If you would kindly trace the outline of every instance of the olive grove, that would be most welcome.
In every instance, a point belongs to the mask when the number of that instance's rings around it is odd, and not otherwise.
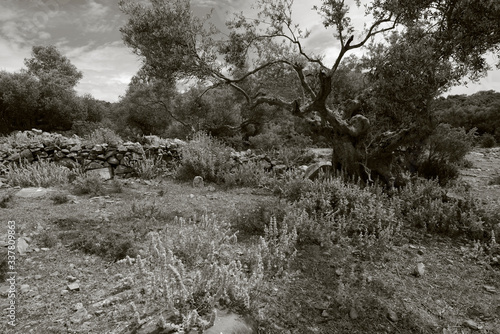
[[[434,99],[454,85],[461,83],[464,78],[477,79],[488,69],[485,54],[500,51],[500,2],[493,0],[375,0],[367,2],[338,0],[323,0],[311,9],[321,17],[324,29],[331,32],[331,45],[338,50],[332,63],[326,63],[324,54],[311,53],[306,46],[310,31],[294,23],[294,0],[257,0],[254,6],[257,16],[247,17],[241,13],[228,20],[224,29],[217,29],[208,18],[199,18],[193,14],[189,0],[153,0],[143,1],[121,0],[121,10],[130,17],[121,30],[124,41],[143,61],[141,72],[153,80],[168,82],[184,79],[198,79],[206,85],[206,91],[227,85],[242,97],[246,108],[251,110],[263,105],[275,106],[307,120],[327,138],[333,148],[333,165],[348,174],[370,180],[380,177],[386,182],[392,182],[398,172],[407,168],[411,155],[422,151],[421,147],[437,127],[431,111]],[[365,27],[355,27],[349,13],[354,5],[365,11]]]

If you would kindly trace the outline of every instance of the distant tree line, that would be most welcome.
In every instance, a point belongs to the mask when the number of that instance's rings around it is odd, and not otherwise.
[[[468,131],[476,127],[477,134],[482,136],[487,135],[493,136],[498,143],[500,143],[500,92],[490,91],[481,91],[469,96],[465,95],[449,95],[447,98],[441,97],[435,100],[435,111],[436,117],[440,122],[449,124],[455,127],[462,127]]]

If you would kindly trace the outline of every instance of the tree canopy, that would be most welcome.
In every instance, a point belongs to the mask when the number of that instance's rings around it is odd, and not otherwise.
[[[0,133],[7,133],[14,130],[21,130],[37,128],[49,131],[60,130],[70,130],[75,122],[99,122],[105,112],[104,105],[89,95],[78,97],[74,88],[82,77],[82,73],[54,46],[33,46],[31,57],[24,60],[26,68],[16,73],[0,72]]]

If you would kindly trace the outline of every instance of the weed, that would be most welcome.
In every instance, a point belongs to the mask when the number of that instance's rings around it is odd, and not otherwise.
[[[498,175],[494,176],[489,182],[489,185],[500,185],[500,175]]]
[[[276,201],[268,201],[261,204],[250,209],[236,211],[231,220],[233,229],[249,235],[264,235],[265,227],[270,221],[272,217],[276,218],[278,222],[282,222],[285,215],[285,207]]]
[[[264,186],[270,182],[272,176],[267,172],[265,170],[265,164],[261,162],[249,161],[231,168],[231,170],[224,170],[220,172],[220,178],[225,185],[230,187],[233,186],[244,186],[255,187]]]
[[[71,249],[78,250],[90,254],[94,254],[106,259],[117,260],[121,259],[128,255],[131,256],[136,256],[135,245],[132,234],[120,231],[110,230],[104,227],[103,222],[89,219],[83,220],[76,218],[67,218],[54,221],[54,224],[62,230],[59,234],[59,239]]]
[[[58,193],[51,196],[51,200],[52,200],[54,204],[58,205],[66,203],[69,201],[69,196],[66,194],[62,193]]]
[[[117,146],[123,142],[121,138],[117,133],[112,130],[108,128],[99,128],[91,132],[91,134],[85,137],[85,141],[87,145],[96,145],[107,144],[113,146]]]
[[[196,176],[201,176],[207,182],[223,183],[222,175],[231,171],[231,162],[230,148],[226,146],[221,142],[214,138],[201,132],[194,135],[194,138],[181,148],[182,160],[176,171],[176,177],[181,180],[191,180]]]
[[[12,194],[6,194],[8,195],[3,195],[0,199],[0,208],[7,208],[10,201],[12,200],[13,196]]]
[[[119,180],[115,179],[114,178],[111,182],[110,187],[110,192],[113,193],[123,193],[124,189],[122,184]]]
[[[230,251],[232,244],[236,242],[237,238],[235,233],[230,233],[230,225],[216,219],[215,216],[202,215],[197,223],[195,216],[193,220],[186,221],[185,219],[176,217],[173,222],[165,225],[163,233],[169,236],[165,243],[173,252],[175,256],[182,260],[184,264],[191,265],[207,261],[214,262],[228,263],[234,255]]]
[[[153,179],[162,176],[166,172],[167,168],[166,164],[161,157],[157,156],[156,157],[143,155],[142,159],[138,160],[134,165],[134,170],[139,178],[147,180]]]
[[[157,320],[161,328],[169,328],[178,332],[188,332],[192,330],[203,331],[214,324],[215,316],[215,308],[224,307],[239,308],[246,311],[250,308],[256,292],[263,279],[263,267],[262,263],[254,268],[253,273],[248,274],[240,262],[231,258],[221,257],[223,251],[231,249],[235,239],[228,235],[224,223],[219,222],[213,217],[202,216],[200,225],[196,226],[179,218],[175,221],[172,229],[168,226],[160,233],[154,232],[150,233],[150,254],[143,260],[139,255],[135,261],[129,258],[118,262],[135,266],[136,271],[132,279],[142,288],[145,294],[138,296],[142,305],[147,297],[144,310],[137,308],[134,303],[134,310],[138,324],[143,313],[147,313],[147,305],[152,302],[162,307],[166,307],[178,316],[166,319],[160,314]],[[192,250],[189,252],[179,252],[180,249]],[[181,254],[182,258],[177,257],[176,253]],[[201,246],[196,241],[204,242]],[[172,236],[173,231],[179,232]],[[203,233],[209,233],[209,238]]]
[[[150,220],[156,220],[161,221],[170,220],[174,218],[170,213],[165,210],[165,208],[157,203],[156,200],[151,201],[147,200],[142,200],[138,201],[136,200],[132,202],[130,212],[130,216],[136,218]]]
[[[79,195],[86,195],[88,194],[94,196],[100,196],[105,193],[105,189],[102,178],[96,175],[82,174],[77,176],[73,183],[73,188],[72,190],[74,194]]]
[[[486,148],[491,148],[496,146],[497,144],[495,137],[491,134],[490,133],[486,133],[481,136],[480,143],[481,147]]]
[[[40,247],[44,248],[51,248],[56,246],[58,242],[58,238],[57,234],[53,231],[49,230],[43,230],[37,237],[37,242]]]
[[[264,237],[260,237],[260,251],[266,272],[272,276],[281,276],[290,266],[290,265],[294,260],[297,252],[295,248],[297,241],[297,231],[295,225],[289,229],[287,223],[282,223],[279,228],[275,217],[271,217],[269,225],[265,226]]]
[[[15,186],[28,187],[32,186],[41,187],[48,187],[52,186],[63,185],[68,182],[68,176],[70,173],[69,169],[65,167],[59,166],[51,162],[43,161],[37,161],[31,164],[23,163],[17,165],[12,163],[10,170],[6,175],[8,181],[11,186]]]

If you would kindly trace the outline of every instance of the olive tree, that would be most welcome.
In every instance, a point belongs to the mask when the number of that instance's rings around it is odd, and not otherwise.
[[[143,61],[143,70],[150,76],[161,80],[195,78],[210,83],[210,87],[229,86],[244,98],[249,109],[265,104],[280,107],[296,116],[313,120],[328,136],[334,150],[333,159],[334,167],[368,180],[376,173],[388,181],[392,178],[394,151],[418,133],[422,123],[429,115],[429,101],[467,75],[475,80],[489,67],[484,58],[485,53],[499,50],[500,38],[500,2],[492,0],[373,0],[364,5],[365,27],[355,27],[349,15],[352,6],[361,6],[361,1],[323,0],[313,8],[321,17],[324,29],[333,30],[332,43],[339,50],[331,65],[325,61],[325,55],[312,53],[304,46],[311,32],[293,23],[293,0],[257,0],[254,7],[258,12],[256,17],[250,18],[241,13],[228,20],[224,31],[219,31],[206,19],[193,16],[189,0],[153,0],[145,1],[121,0],[121,10],[129,16],[129,20],[121,29],[124,41]],[[342,82],[338,77],[344,67],[344,60],[355,51],[367,50],[368,83],[357,99],[347,101],[336,98]],[[387,123],[383,132],[376,125]]]

